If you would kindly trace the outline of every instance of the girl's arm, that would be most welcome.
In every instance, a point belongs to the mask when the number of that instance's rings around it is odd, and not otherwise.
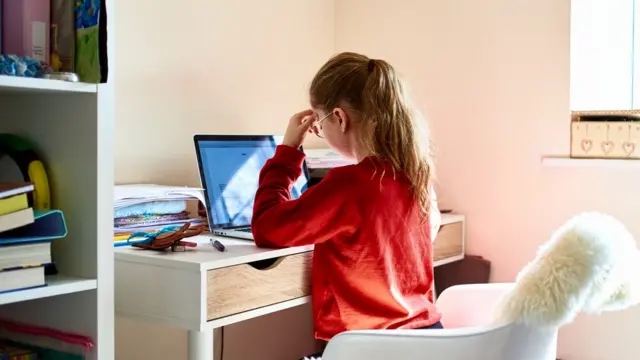
[[[280,145],[273,158],[267,161],[260,174],[259,185],[255,198],[252,221],[252,230],[256,245],[260,247],[286,247],[306,245],[324,242],[338,235],[355,232],[360,219],[360,211],[352,211],[354,201],[348,199],[353,187],[349,181],[333,170],[318,184],[306,190],[298,200],[290,200],[290,188],[302,174],[303,153],[293,147]]]

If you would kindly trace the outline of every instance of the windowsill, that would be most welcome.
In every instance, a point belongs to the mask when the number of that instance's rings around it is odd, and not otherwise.
[[[596,168],[608,167],[619,168],[636,168],[640,169],[640,159],[599,159],[577,158],[573,158],[565,156],[542,156],[542,165],[546,167],[576,167],[587,168],[591,167]]]

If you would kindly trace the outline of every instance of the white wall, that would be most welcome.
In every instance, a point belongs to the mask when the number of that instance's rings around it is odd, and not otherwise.
[[[332,0],[315,0],[225,1],[219,0],[182,2],[150,0],[135,0],[118,7],[116,34],[117,65],[116,182],[144,182],[183,185],[199,185],[192,135],[196,133],[282,133],[291,114],[308,107],[307,88],[313,74],[334,51],[334,13]],[[310,352],[314,347],[310,307],[301,307],[262,319],[258,319],[227,328],[225,332],[224,360],[276,359],[292,359]],[[164,359],[186,359],[186,331],[116,318],[116,359],[121,360]]]

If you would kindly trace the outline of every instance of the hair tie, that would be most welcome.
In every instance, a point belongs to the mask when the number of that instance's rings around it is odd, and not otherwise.
[[[375,60],[374,59],[370,59],[368,62],[367,68],[369,73],[371,73],[374,69],[375,64]]]

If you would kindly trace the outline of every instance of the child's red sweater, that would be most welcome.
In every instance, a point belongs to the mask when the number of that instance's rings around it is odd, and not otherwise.
[[[326,340],[345,330],[376,329],[411,329],[429,326],[438,322],[441,317],[433,304],[432,286],[433,282],[432,246],[430,226],[421,221],[420,212],[413,199],[408,181],[400,174],[394,174],[389,164],[370,157],[355,165],[332,169],[320,183],[310,188],[298,200],[290,200],[290,189],[301,173],[304,154],[298,150],[287,146],[279,146],[274,157],[267,161],[261,173],[255,201],[252,228],[256,245],[262,247],[287,247],[315,244],[312,272],[312,295],[316,338]]]

